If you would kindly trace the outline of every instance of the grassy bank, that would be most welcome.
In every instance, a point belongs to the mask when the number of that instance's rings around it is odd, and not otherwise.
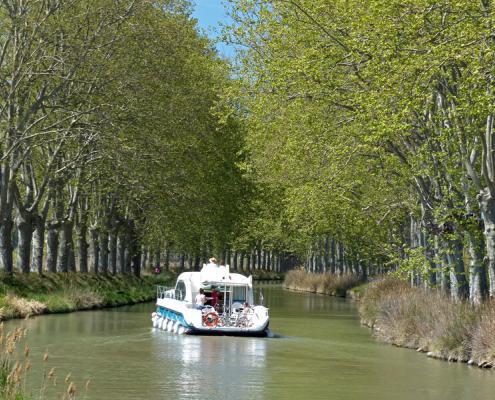
[[[386,278],[369,284],[365,291],[359,305],[359,309],[363,323],[373,328],[375,334],[379,339],[398,346],[412,348],[425,352],[432,357],[455,361],[467,362],[482,367],[493,367],[495,363],[495,302],[492,301],[476,307],[464,302],[454,302],[448,297],[437,291],[427,291],[417,288],[412,288],[405,282],[391,278]]]
[[[302,270],[291,270],[286,274],[283,287],[290,290],[304,291],[342,297],[345,297],[348,290],[361,284],[362,282],[359,276],[352,274],[335,275],[328,273],[312,273]]]
[[[162,274],[158,277],[152,276],[146,276],[139,278],[128,275],[105,275],[67,273],[63,274],[46,274],[42,276],[36,274],[5,276],[0,276],[0,320],[19,318],[46,313],[58,313],[139,303],[154,299],[155,295],[155,284],[167,284],[173,280],[172,275]]]
[[[246,272],[240,271],[240,273],[247,276],[251,275],[253,276],[253,280],[259,281],[260,280],[283,281],[285,276],[285,274],[273,271],[255,270],[254,270],[250,272]]]

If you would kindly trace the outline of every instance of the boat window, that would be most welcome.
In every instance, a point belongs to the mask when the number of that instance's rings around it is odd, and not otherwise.
[[[244,303],[246,300],[246,289],[248,289],[244,286],[234,286],[233,289],[233,302],[239,302]]]
[[[175,298],[178,300],[184,300],[186,293],[186,287],[184,282],[182,281],[178,281],[176,286],[175,293]]]

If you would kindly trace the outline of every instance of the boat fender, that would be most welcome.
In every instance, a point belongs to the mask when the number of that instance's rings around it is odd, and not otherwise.
[[[203,321],[204,325],[211,328],[216,326],[219,318],[217,314],[213,312],[209,312],[203,316]]]
[[[180,335],[184,334],[185,333],[185,329],[184,326],[180,325],[179,325],[177,333]]]
[[[161,326],[160,324],[160,329],[165,330],[166,328],[167,322],[168,324],[168,320],[167,318],[163,318],[162,321]]]
[[[155,316],[152,320],[152,324],[153,328],[156,328],[158,326],[159,318]]]
[[[179,325],[180,325],[178,321],[173,325],[172,331],[173,333],[177,333],[178,331]]]
[[[167,325],[166,330],[170,332],[172,331],[172,329],[174,321],[170,320],[168,324]]]

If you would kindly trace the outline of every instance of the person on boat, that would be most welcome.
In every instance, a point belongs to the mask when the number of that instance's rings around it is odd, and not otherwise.
[[[215,307],[217,305],[218,301],[218,293],[215,288],[212,288],[211,295],[210,303],[212,307]]]
[[[195,304],[196,308],[201,310],[204,308],[206,301],[206,297],[202,288],[200,288],[199,293],[196,295],[195,300]]]
[[[243,305],[242,313],[245,315],[246,315],[250,312],[251,308],[248,302],[244,302]]]
[[[210,267],[214,267],[218,268],[219,267],[217,259],[214,257],[213,257],[209,259],[209,263],[208,266]]]
[[[219,267],[218,262],[216,258],[213,257],[209,259],[209,263],[208,264],[204,264],[202,269],[201,270],[201,282],[208,282],[221,280],[223,274],[222,271],[224,270]]]

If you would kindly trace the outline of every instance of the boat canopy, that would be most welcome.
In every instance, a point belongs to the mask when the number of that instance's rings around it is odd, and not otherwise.
[[[189,290],[185,290],[187,294],[185,300],[192,302],[194,297],[199,291],[201,288],[206,289],[214,287],[223,289],[227,286],[237,287],[241,286],[252,288],[252,276],[247,277],[237,273],[230,273],[228,266],[223,268],[219,271],[204,266],[201,272],[184,272],[179,275],[177,281],[177,286],[182,285],[180,282],[183,282],[183,286]],[[222,267],[213,267],[217,269]]]

